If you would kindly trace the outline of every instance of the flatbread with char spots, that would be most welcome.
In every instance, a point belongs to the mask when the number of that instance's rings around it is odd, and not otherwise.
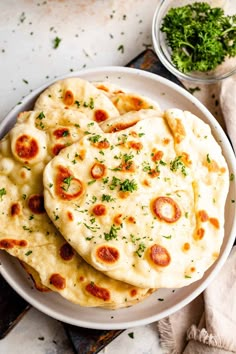
[[[53,222],[73,248],[92,266],[110,277],[141,287],[160,288],[183,287],[201,278],[206,270],[211,266],[218,257],[224,234],[224,209],[229,183],[228,169],[220,147],[211,134],[210,127],[191,113],[173,109],[165,112],[163,117],[147,118],[124,130],[109,134],[92,134],[83,138],[78,142],[65,149],[48,164],[44,172],[45,206],[48,214]],[[71,157],[84,151],[84,161],[77,159],[75,164],[71,164]],[[73,217],[68,219],[68,213]]]
[[[99,125],[102,130],[106,133],[112,133],[120,131],[128,128],[133,126],[138,122],[143,119],[161,117],[162,113],[156,110],[152,109],[142,109],[137,112],[138,111],[132,111],[125,113],[118,117],[109,119],[109,120],[103,122]]]
[[[136,112],[145,109],[153,109],[160,113],[160,108],[158,104],[149,98],[133,92],[128,92],[122,88],[109,82],[97,82],[93,83],[96,88],[105,93],[117,109],[121,115],[122,115],[128,112],[134,111]]]
[[[110,118],[118,116],[119,112],[111,101],[103,92],[87,81],[77,77],[75,78],[69,78],[62,80],[60,80],[53,84],[43,91],[35,103],[34,110],[57,109],[68,109],[84,113],[88,118],[97,122],[98,123],[102,122]]]
[[[109,278],[88,265],[72,248],[59,233],[47,215],[44,206],[43,185],[42,180],[43,170],[48,161],[67,146],[78,140],[83,136],[102,133],[96,122],[87,119],[83,113],[66,110],[59,110],[53,111],[43,111],[25,112],[20,114],[16,124],[5,138],[0,141],[0,221],[1,225],[0,236],[0,249],[5,251],[19,259],[35,281],[37,287],[44,291],[48,289],[55,291],[67,299],[83,306],[97,306],[111,308],[124,307],[140,301],[151,293],[151,289],[141,289]],[[78,154],[70,155],[72,164],[76,164],[78,159],[83,161],[85,152],[81,150]],[[80,185],[76,183],[71,196],[80,194]],[[67,217],[69,222],[73,221],[74,215],[68,212]],[[68,196],[69,179],[63,192]],[[57,207],[55,208],[54,220],[58,218]]]

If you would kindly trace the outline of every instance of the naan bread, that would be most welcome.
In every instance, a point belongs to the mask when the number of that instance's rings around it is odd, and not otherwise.
[[[63,148],[78,140],[83,136],[102,133],[96,122],[87,119],[83,113],[66,110],[49,111],[24,112],[19,115],[17,122],[7,136],[0,141],[0,249],[6,250],[10,254],[18,258],[32,275],[38,287],[45,287],[57,292],[68,300],[83,306],[98,306],[112,308],[124,307],[137,302],[149,295],[153,291],[148,289],[142,289],[110,279],[87,264],[71,247],[59,233],[45,212],[44,205],[42,176],[44,167],[49,160]],[[84,151],[79,154],[71,155],[71,164],[76,164],[78,159],[84,160]],[[54,204],[54,219],[58,219],[58,211]],[[68,212],[67,217],[73,219],[73,215]]]
[[[109,82],[96,82],[92,84],[97,88],[106,94],[117,109],[121,115],[131,111],[138,111],[142,109],[154,109],[160,113],[160,108],[158,104],[150,99],[139,94],[131,92],[127,92],[122,88]]]
[[[133,126],[138,122],[143,119],[161,117],[162,113],[152,109],[142,109],[137,112],[138,111],[132,111],[125,113],[122,115],[118,117],[114,118],[112,118],[104,122],[99,125],[102,130],[106,133],[112,133],[120,131],[128,128]]]
[[[92,134],[83,138],[78,142],[65,149],[48,164],[44,172],[45,206],[50,218],[73,248],[92,266],[110,277],[141,287],[157,288],[161,287],[168,288],[185,286],[199,279],[218,257],[224,234],[224,207],[229,185],[228,169],[220,147],[211,134],[210,127],[191,113],[173,109],[165,112],[163,117],[143,119],[128,129],[109,134]],[[83,160],[77,158],[75,165],[70,160],[76,154],[81,155],[82,150],[84,154]]]
[[[50,86],[44,91],[41,94],[35,103],[34,110],[57,109],[68,109],[84,113],[88,118],[97,122],[98,123],[102,122],[110,118],[118,116],[120,114],[112,102],[103,92],[87,81],[77,77],[75,78],[69,78],[62,80],[60,80]]]

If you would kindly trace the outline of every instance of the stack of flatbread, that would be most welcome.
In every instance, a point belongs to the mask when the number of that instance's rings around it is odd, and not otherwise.
[[[212,135],[209,126],[189,112],[173,109],[162,112],[157,103],[136,93],[129,92],[111,83],[93,83],[77,78],[70,78],[57,82],[45,90],[38,98],[32,111],[20,113],[14,126],[0,142],[0,248],[18,259],[33,278],[38,289],[44,291],[55,291],[68,300],[83,306],[96,306],[115,309],[132,305],[142,300],[159,288],[183,287],[199,279],[218,257],[224,234],[224,208],[229,185],[228,169],[220,147]]]

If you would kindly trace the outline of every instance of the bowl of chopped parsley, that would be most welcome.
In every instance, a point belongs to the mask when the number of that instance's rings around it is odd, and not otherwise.
[[[194,81],[201,83],[213,83],[226,78],[236,73],[236,0],[210,0],[204,1],[192,0],[161,0],[156,10],[153,18],[152,29],[153,46],[159,58],[163,64],[168,70],[181,79]]]

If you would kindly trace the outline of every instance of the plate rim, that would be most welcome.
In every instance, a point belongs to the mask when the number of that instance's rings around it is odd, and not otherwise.
[[[236,231],[236,219],[234,219],[229,237],[224,249],[219,258],[214,264],[214,268],[196,289],[190,294],[167,309],[159,312],[158,314],[134,321],[122,321],[122,323],[96,323],[94,326],[93,322],[76,319],[72,319],[67,315],[56,312],[45,305],[36,300],[18,285],[12,278],[7,275],[7,271],[1,263],[1,252],[0,255],[0,273],[12,288],[22,297],[34,307],[40,311],[53,318],[72,325],[88,328],[105,330],[106,329],[124,329],[132,327],[145,325],[159,320],[174,313],[189,303],[205,290],[217,275],[228,257],[234,242]],[[103,73],[111,74],[120,73],[121,75],[128,74],[136,74],[145,78],[151,79],[167,86],[171,89],[178,92],[199,108],[210,123],[222,138],[222,144],[227,154],[227,158],[232,162],[233,172],[236,173],[236,159],[231,145],[223,129],[218,122],[210,112],[197,98],[192,95],[185,89],[179,86],[171,81],[156,74],[134,68],[130,68],[119,66],[104,66],[80,70],[67,74],[63,75],[48,81],[34,90],[28,95],[23,98],[20,105],[13,107],[0,124],[0,131],[4,130],[14,120],[11,118],[21,111],[20,107],[36,97],[49,86],[58,81],[66,78],[79,77],[83,78],[87,75]]]

